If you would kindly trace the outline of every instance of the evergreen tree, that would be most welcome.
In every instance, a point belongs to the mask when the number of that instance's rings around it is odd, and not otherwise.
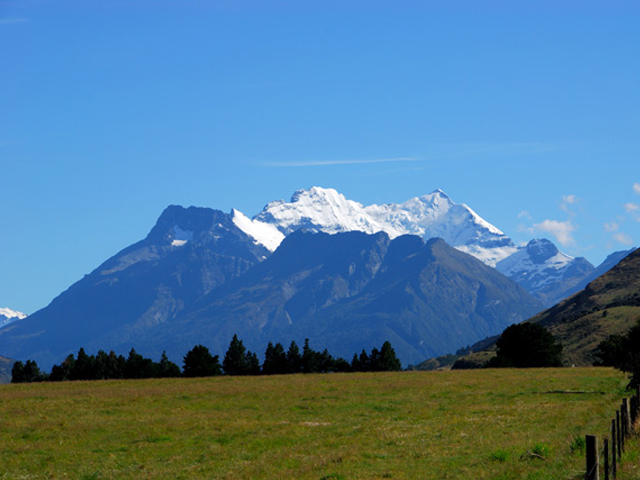
[[[16,361],[12,367],[12,378],[11,383],[25,383],[25,371],[24,373],[25,367],[23,361]]]
[[[302,356],[299,348],[295,341],[292,341],[290,345],[286,355],[286,359],[288,366],[288,373],[300,373],[302,370]]]
[[[543,367],[551,367],[562,366],[562,346],[556,342],[552,334],[539,325],[527,322],[513,325],[504,330],[500,338],[496,343],[497,349],[497,356],[492,358],[488,363],[488,367],[511,367],[520,368]]]
[[[54,365],[51,370],[50,379],[52,381],[67,381],[72,379],[72,373],[75,366],[75,358],[73,354],[69,354],[66,358],[60,365]]]
[[[378,354],[376,368],[377,371],[400,371],[402,368],[400,360],[397,357],[395,351],[391,345],[390,341],[385,341],[382,346]]]
[[[290,373],[289,366],[284,348],[282,344],[279,341],[275,346],[273,351],[274,367],[274,374],[280,375]]]
[[[351,364],[343,358],[339,357],[339,358],[335,359],[334,366],[334,371],[337,372],[345,373],[347,372],[351,372],[352,370]]]
[[[154,366],[152,360],[144,357],[136,352],[134,348],[132,348],[125,362],[124,374],[124,378],[133,379],[152,378],[154,375]]]
[[[355,354],[352,363],[352,370],[358,372],[366,372],[370,371],[370,360],[369,356],[363,348],[359,356]]]
[[[12,383],[23,383],[40,382],[46,379],[45,377],[39,368],[36,362],[28,359],[24,364],[20,361],[15,362],[12,368]]]
[[[237,335],[235,333],[223,360],[223,369],[226,375],[247,375],[249,372],[249,363],[247,358],[246,351],[242,341],[238,339]]]
[[[318,360],[318,356],[317,352],[312,349],[309,344],[309,340],[310,339],[306,338],[304,343],[302,357],[302,373],[315,373],[319,371]]]
[[[121,355],[116,355],[115,351],[110,351],[109,355],[104,359],[104,364],[105,378],[114,379],[120,379],[124,378],[126,366],[126,359]]]
[[[356,372],[362,371],[361,370],[360,363],[358,355],[354,353],[350,366],[351,367],[351,371]]]
[[[160,362],[156,363],[154,366],[154,376],[157,378],[165,378],[180,377],[181,373],[180,369],[178,365],[170,361],[167,356],[166,351],[163,351]]]
[[[261,371],[260,363],[256,353],[248,351],[246,356],[247,360],[247,375],[254,375],[252,376],[260,375]]]
[[[317,371],[325,373],[333,372],[335,368],[335,363],[333,358],[330,354],[326,348],[321,352],[316,354],[316,359]]]
[[[377,348],[373,348],[369,357],[368,366],[369,364],[368,370],[374,372],[379,370],[380,357],[380,353],[378,349]]]
[[[95,379],[95,357],[87,355],[84,348],[80,348],[69,377],[72,380],[90,380]]]
[[[272,375],[276,373],[275,368],[275,361],[274,346],[272,342],[269,342],[267,347],[265,351],[265,358],[262,367],[262,373],[266,375]]]
[[[183,360],[184,364],[183,369],[183,373],[185,377],[205,377],[218,375],[222,375],[222,368],[220,364],[218,355],[212,356],[208,348],[202,345],[196,345],[186,354]]]

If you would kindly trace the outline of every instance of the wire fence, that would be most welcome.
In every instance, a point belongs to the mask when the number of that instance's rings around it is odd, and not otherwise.
[[[625,442],[632,434],[640,415],[640,386],[632,397],[623,399],[620,407],[616,412],[615,418],[611,420],[611,429],[610,436],[604,438],[602,449],[598,450],[598,440],[596,436],[586,435],[586,480],[599,480],[601,471],[605,480],[616,479],[617,471],[625,449]]]

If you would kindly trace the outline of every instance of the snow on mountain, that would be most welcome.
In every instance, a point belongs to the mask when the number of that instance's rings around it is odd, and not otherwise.
[[[171,243],[172,246],[183,246],[187,243],[193,239],[193,231],[189,230],[182,230],[177,224],[173,228],[173,239]]]
[[[522,248],[507,258],[499,262],[496,266],[497,270],[510,278],[526,277],[527,283],[534,288],[539,288],[552,281],[553,277],[549,274],[554,272],[560,272],[569,265],[574,258],[559,251],[549,240],[543,239],[534,239],[529,242],[526,247]]]
[[[385,231],[393,238],[402,234],[394,229],[385,222],[381,223],[375,220],[360,203],[346,199],[343,195],[332,189],[325,189],[317,187],[313,187],[308,190],[299,190],[294,193],[289,203],[282,200],[270,202],[254,220],[276,226],[285,236],[301,228],[313,231],[320,231],[331,234],[350,231],[360,231],[370,234]]]
[[[274,225],[256,220],[251,220],[241,212],[233,208],[231,213],[233,223],[241,230],[251,237],[258,243],[263,245],[272,252],[275,251],[285,237],[285,235]]]
[[[15,321],[21,320],[27,317],[27,315],[21,312],[12,310],[7,308],[0,308],[0,327],[6,325]]]
[[[533,239],[524,247],[519,248],[517,252],[497,263],[496,269],[503,274],[525,287],[528,291],[536,293],[538,297],[547,307],[566,297],[565,292],[574,286],[593,271],[594,267],[585,258],[575,258],[560,252],[552,242],[546,239]]]
[[[294,193],[290,202],[280,201],[270,202],[253,220],[252,229],[259,225],[272,225],[285,235],[302,228],[329,233],[360,231],[371,234],[383,231],[393,238],[406,234],[418,235],[426,239],[437,237],[442,238],[451,245],[478,258],[492,267],[499,261],[515,252],[517,248],[504,233],[484,220],[466,205],[453,203],[440,189],[424,196],[411,199],[403,203],[366,206],[348,199],[333,189],[313,187],[308,190],[300,190]],[[259,237],[251,233],[249,227],[237,223],[240,228],[261,242]]]
[[[271,202],[251,220],[238,211],[232,211],[234,224],[259,243],[274,251],[285,236],[299,229],[332,234],[350,231],[359,231],[369,234],[384,232],[392,239],[405,234],[417,235],[425,239],[440,238],[458,250],[473,256],[519,283],[546,305],[566,297],[567,292],[593,271],[593,266],[583,258],[573,258],[559,251],[553,243],[545,239],[533,240],[525,247],[518,247],[500,230],[482,218],[467,205],[455,203],[441,190],[397,204],[370,205],[366,206],[348,199],[334,189],[313,187],[307,190],[295,191],[289,203],[282,200]]]

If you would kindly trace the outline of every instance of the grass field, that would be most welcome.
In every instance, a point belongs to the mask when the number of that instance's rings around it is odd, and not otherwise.
[[[581,479],[584,475],[583,435],[592,433],[603,439],[624,393],[625,377],[614,369],[567,368],[539,370],[503,370],[307,375],[86,382],[9,385],[0,385],[0,479],[251,479],[412,479]],[[635,468],[639,446],[633,440],[620,479],[639,478]]]

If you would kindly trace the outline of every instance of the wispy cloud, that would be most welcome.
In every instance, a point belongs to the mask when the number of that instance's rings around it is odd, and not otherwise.
[[[577,196],[573,195],[563,195],[562,197],[562,201],[560,205],[560,209],[570,215],[575,216],[575,213],[570,210],[570,205],[574,205],[578,203],[579,202],[579,198]]]
[[[572,233],[576,230],[576,228],[571,221],[563,221],[549,220],[547,219],[540,223],[534,224],[535,228],[540,231],[549,233],[554,236],[559,243],[563,246],[571,245],[575,243]]]
[[[25,23],[29,22],[29,19],[25,18],[0,18],[0,25],[9,25],[14,24]]]
[[[639,195],[640,195],[640,183],[634,183],[633,188],[634,192]]]
[[[613,221],[611,222],[605,223],[604,226],[606,232],[614,232],[619,230],[620,223]]]
[[[620,232],[618,233],[617,233],[613,236],[615,240],[622,244],[627,246],[632,245],[634,243],[632,238],[628,235],[624,233]]]
[[[272,167],[311,167],[322,166],[345,165],[372,164],[390,163],[399,162],[417,162],[422,160],[412,157],[395,157],[397,158],[373,159],[353,159],[331,160],[313,160],[305,161],[283,162],[272,162],[264,163],[265,166]]]

